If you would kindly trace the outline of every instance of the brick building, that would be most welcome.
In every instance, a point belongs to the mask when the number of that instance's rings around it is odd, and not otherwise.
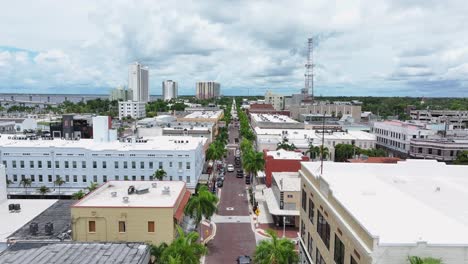
[[[288,151],[281,149],[279,150],[271,151],[265,150],[263,151],[264,155],[265,165],[265,183],[267,187],[271,187],[272,183],[272,172],[296,172],[300,170],[302,161],[310,161],[309,157],[305,156],[300,152],[292,151]]]

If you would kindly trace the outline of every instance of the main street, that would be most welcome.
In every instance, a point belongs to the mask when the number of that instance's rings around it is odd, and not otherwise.
[[[255,237],[253,232],[249,214],[249,209],[247,195],[245,180],[244,178],[236,178],[236,171],[232,172],[226,172],[224,184],[220,191],[221,196],[217,214],[211,219],[215,222],[217,229],[216,234],[213,240],[208,243],[208,254],[206,258],[206,263],[210,264],[225,263],[235,263],[237,257],[241,255],[248,255],[252,257],[256,246]],[[235,142],[235,138],[239,138],[239,132],[237,127],[230,125],[228,129],[229,133],[228,156],[226,160],[226,164],[234,164],[235,148],[240,146]]]

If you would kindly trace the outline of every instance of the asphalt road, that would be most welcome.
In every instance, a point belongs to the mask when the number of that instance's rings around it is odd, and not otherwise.
[[[249,186],[245,184],[244,178],[236,178],[236,172],[230,172],[225,175],[224,187],[221,188],[221,198],[218,207],[218,215],[223,216],[229,216],[230,221],[214,220],[217,227],[217,231],[213,240],[208,243],[208,254],[206,258],[206,263],[210,264],[227,263],[236,263],[236,258],[241,255],[248,255],[253,256],[256,243],[254,234],[250,223],[245,223],[246,216],[248,216],[249,212],[246,188]],[[232,125],[229,129],[229,145],[234,145],[234,138],[238,138],[238,129]],[[234,165],[234,159],[235,149],[229,149],[229,153],[226,163]]]

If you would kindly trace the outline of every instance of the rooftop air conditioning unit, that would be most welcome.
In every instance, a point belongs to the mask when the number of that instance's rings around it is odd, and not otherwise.
[[[111,192],[111,197],[117,197],[117,192]]]
[[[37,235],[38,231],[38,223],[34,222],[32,222],[29,226],[29,231],[31,235]]]
[[[129,197],[128,196],[124,196],[123,198],[123,202],[126,203],[130,202],[129,201]]]
[[[157,188],[157,183],[153,183],[151,184],[152,188]]]
[[[45,234],[49,236],[53,235],[53,223],[51,222],[49,222],[45,224]]]
[[[168,186],[164,186],[163,191],[162,189],[162,194],[167,195],[171,194],[170,193],[170,187]]]

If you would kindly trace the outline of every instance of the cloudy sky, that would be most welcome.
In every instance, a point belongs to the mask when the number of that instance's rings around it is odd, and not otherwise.
[[[179,81],[179,94],[193,94],[196,80],[215,80],[221,83],[223,94],[263,94],[268,88],[284,94],[298,92],[303,86],[303,79],[307,37],[315,37],[315,95],[448,96],[468,96],[468,3],[464,0],[405,0],[333,1],[329,0],[283,1],[220,1],[170,1],[162,0],[140,1],[105,0],[55,1],[30,1],[17,0],[2,2],[0,10],[0,92],[75,93],[108,93],[110,88],[127,83],[127,65],[136,60],[150,67],[150,94],[161,94],[161,81],[167,79]]]

